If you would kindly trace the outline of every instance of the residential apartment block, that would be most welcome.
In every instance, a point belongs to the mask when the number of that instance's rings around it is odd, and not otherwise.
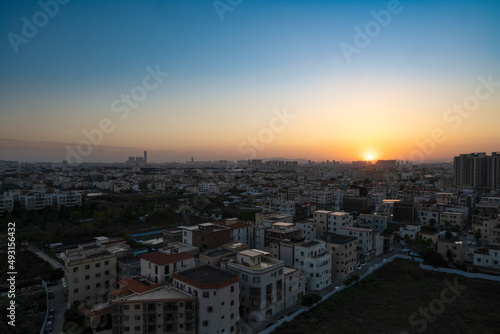
[[[118,282],[119,288],[115,290],[111,291],[112,301],[112,334],[119,334],[146,333],[148,334],[173,333],[188,333],[192,334],[196,333],[196,308],[197,302],[195,297],[172,286],[161,286],[141,276],[134,276]]]
[[[222,333],[237,333],[238,329],[240,304],[239,299],[240,292],[239,285],[241,278],[237,274],[208,265],[206,265],[173,274],[173,285],[183,291],[195,296],[198,304],[197,323],[197,333],[201,334]]]
[[[183,252],[179,252],[175,249],[161,249],[157,252],[152,252],[141,255],[141,275],[157,283],[163,284],[170,281],[172,276],[176,272],[186,270],[195,267],[194,255]]]
[[[241,277],[240,286],[240,300],[243,312],[242,314],[245,319],[257,321],[262,321],[270,317],[276,313],[284,309],[284,274],[285,266],[283,261],[271,258],[270,253],[255,249],[238,252],[236,260],[232,260],[227,263],[227,270],[237,274]]]

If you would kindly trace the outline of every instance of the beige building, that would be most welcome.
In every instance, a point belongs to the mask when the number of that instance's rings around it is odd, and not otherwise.
[[[313,212],[313,220],[316,226],[317,238],[318,238],[322,237],[325,232],[327,232],[327,231],[329,216],[332,212],[333,211],[321,210],[317,210]]]
[[[422,231],[421,230],[420,235],[424,241],[431,240],[432,245],[436,245],[438,241],[439,237],[439,236],[438,232],[434,232]]]
[[[438,253],[440,253],[445,261],[449,264],[464,264],[465,259],[466,249],[465,245],[463,241],[444,240],[440,240],[438,243]]]
[[[445,211],[440,214],[439,225],[442,227],[449,227],[458,226],[462,227],[465,224],[464,215],[462,212],[451,212]]]
[[[112,308],[112,334],[153,333],[196,333],[196,298],[172,286],[162,286],[141,276],[134,276],[118,282],[120,288],[111,292],[113,299],[111,302]]]
[[[304,273],[297,269],[285,266],[284,271],[284,279],[285,285],[284,289],[285,309],[290,307],[301,301],[305,293],[306,282],[306,278]]]
[[[436,196],[436,201],[438,205],[452,205],[453,203],[453,194],[451,193],[437,193]]]
[[[355,272],[357,261],[357,237],[331,234],[333,235],[327,235],[325,239],[327,248],[331,253],[332,258],[331,265],[332,279],[345,278]]]
[[[104,301],[109,289],[113,289],[116,285],[117,271],[117,258],[116,253],[127,248],[124,239],[120,238],[111,239],[104,237],[97,237],[95,243],[81,245],[74,249],[67,250],[65,256],[66,276],[68,301],[71,305],[74,301],[87,302]]]
[[[224,333],[237,333],[239,320],[239,310],[240,306],[239,299],[240,292],[239,287],[239,283],[241,279],[237,274],[214,267],[210,265],[205,265],[174,274],[173,279],[174,286],[180,290],[195,296],[198,304],[197,323],[197,333],[201,334]]]

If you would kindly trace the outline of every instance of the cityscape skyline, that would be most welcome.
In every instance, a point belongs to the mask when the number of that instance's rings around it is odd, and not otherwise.
[[[494,1],[462,1],[455,3],[423,1],[285,2],[235,2],[227,8],[196,1],[187,4],[154,0],[139,4],[88,1],[84,3],[48,0],[39,2],[5,2],[0,5],[0,32],[4,35],[0,58],[2,71],[0,107],[0,159],[24,161],[119,162],[148,149],[151,162],[187,161],[194,156],[198,160],[234,160],[286,158],[319,161],[346,161],[369,160],[449,161],[462,152],[496,152],[500,146],[497,128],[500,118],[500,75],[500,47],[495,32],[500,30],[500,5]]]

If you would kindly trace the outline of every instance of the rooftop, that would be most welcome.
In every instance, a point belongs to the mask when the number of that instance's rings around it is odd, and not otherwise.
[[[235,274],[218,268],[213,266],[207,265],[194,268],[181,272],[174,274],[174,278],[195,286],[202,288],[217,288],[225,286],[231,284],[236,283],[240,280],[239,276]]]
[[[178,262],[192,258],[194,258],[195,257],[191,254],[183,252],[174,254],[168,254],[161,252],[151,252],[153,253],[149,253],[141,255],[140,257],[145,260],[161,266],[166,265],[172,263]]]

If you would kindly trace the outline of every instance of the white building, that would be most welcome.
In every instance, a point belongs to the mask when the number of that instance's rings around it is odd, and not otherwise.
[[[295,202],[293,201],[286,200],[275,198],[268,198],[264,200],[262,208],[264,213],[270,213],[274,212],[276,213],[290,215],[295,216]]]
[[[152,252],[141,255],[141,275],[157,283],[164,284],[169,281],[175,272],[182,271],[195,267],[194,255],[188,253],[178,252],[174,249],[167,250],[160,250],[157,252]]]
[[[312,219],[305,221],[300,221],[295,223],[295,226],[301,230],[302,231],[302,235],[305,239],[306,243],[307,242],[317,238],[316,226]]]
[[[14,202],[13,197],[5,194],[0,194],[0,216],[1,216],[6,212],[10,212],[12,211],[14,206]]]
[[[68,207],[81,206],[82,204],[82,194],[78,192],[66,191],[64,192],[59,192],[53,195],[56,203],[57,203],[59,209],[62,206]]]
[[[240,303],[239,298],[240,293],[239,284],[241,278],[236,274],[209,265],[205,265],[174,274],[173,279],[174,286],[181,290],[197,297],[198,308],[197,317],[197,333],[201,334],[224,333],[237,333],[238,329]]]
[[[386,228],[387,230],[388,221],[388,217],[386,216],[371,214],[360,214],[359,217],[359,222],[361,223],[368,224],[372,227],[374,231],[383,232]]]
[[[331,261],[332,259],[331,252],[327,250],[325,242],[320,240],[315,240],[299,245],[294,245],[294,267],[300,270],[305,274],[307,281],[306,289],[310,291],[319,291],[331,284],[331,279],[332,275],[331,270]]]
[[[240,242],[245,244],[250,245],[251,242],[252,226],[249,224],[239,220],[238,218],[227,218],[218,223],[218,225],[229,227],[231,230],[231,242]]]
[[[496,273],[500,272],[500,247],[491,247],[479,249],[474,252],[474,258],[473,262],[474,266],[483,267],[487,271],[493,269],[492,271],[497,270]]]
[[[270,253],[255,249],[238,252],[236,259],[227,263],[227,270],[236,273],[241,277],[240,286],[240,301],[243,308],[243,318],[255,321],[262,321],[270,317],[276,313],[284,309],[284,272],[285,266],[283,261],[271,258]]]
[[[53,199],[51,195],[50,194],[46,194],[42,192],[38,192],[30,195],[21,196],[21,206],[27,210],[41,210],[45,208],[45,207],[49,207],[53,205]]]
[[[352,227],[353,225],[353,215],[352,217],[349,213],[343,212],[334,212],[329,214],[328,221],[327,232],[339,233],[338,232],[340,228],[348,227]]]

